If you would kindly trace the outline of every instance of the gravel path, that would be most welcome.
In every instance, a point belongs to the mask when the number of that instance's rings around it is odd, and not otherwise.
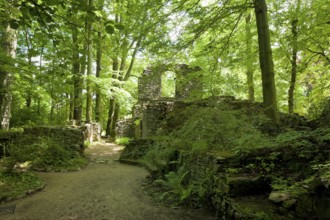
[[[142,191],[140,187],[145,178],[148,174],[144,168],[122,164],[117,161],[122,147],[110,143],[102,144],[98,143],[91,146],[86,151],[92,161],[87,167],[82,170],[77,172],[61,173],[39,173],[46,181],[45,189],[29,197],[11,202],[5,205],[16,204],[16,210],[14,214],[0,215],[0,219],[9,220],[73,220],[75,219],[86,220],[176,220],[215,219],[212,215],[195,210],[180,210],[167,208],[154,204]]]

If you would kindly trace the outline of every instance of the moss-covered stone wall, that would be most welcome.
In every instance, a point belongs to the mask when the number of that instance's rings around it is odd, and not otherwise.
[[[42,137],[46,137],[50,138],[56,142],[61,143],[61,145],[65,148],[69,150],[73,150],[81,153],[82,155],[84,148],[84,142],[85,138],[84,133],[81,129],[76,128],[56,127],[33,127],[29,128],[25,128],[23,134],[25,135]]]
[[[56,127],[32,127],[28,128],[25,128],[24,131],[18,131],[0,132],[0,146],[1,150],[0,155],[9,154],[5,149],[9,144],[17,144],[24,136],[24,140],[29,140],[29,136],[32,142],[35,137],[43,138],[44,137],[48,138],[61,145],[66,149],[72,151],[79,152],[77,153],[83,154],[84,148],[84,142],[85,138],[84,133],[81,129],[76,128]]]
[[[155,135],[162,125],[163,120],[172,109],[176,103],[189,100],[202,98],[203,85],[202,80],[201,68],[197,67],[191,67],[185,64],[179,64],[177,65],[162,65],[154,67],[148,67],[143,73],[139,80],[138,86],[139,90],[138,92],[139,100],[134,108],[133,123],[133,127],[135,127],[135,138],[146,138]],[[176,90],[174,98],[168,98],[161,97],[161,79],[163,72],[170,70],[176,73]]]
[[[139,139],[132,142],[125,148],[121,156],[120,161],[125,163],[138,164],[144,163],[151,172],[151,184],[153,188],[163,187],[157,184],[167,181],[174,182],[176,177],[179,181],[168,192],[175,193],[176,198],[185,205],[192,207],[204,207],[212,210],[220,217],[224,219],[330,219],[329,209],[330,205],[330,177],[315,170],[314,165],[318,162],[320,166],[326,164],[330,149],[326,146],[330,143],[325,142],[317,148],[293,147],[288,147],[269,149],[261,149],[235,155],[227,156],[210,153],[194,153],[187,151],[178,151],[174,149],[165,156],[155,157],[153,163],[144,157],[158,145],[156,140]],[[170,189],[165,189],[165,193],[152,195],[162,197]],[[161,150],[155,154],[162,154]],[[155,164],[151,167],[150,162]]]

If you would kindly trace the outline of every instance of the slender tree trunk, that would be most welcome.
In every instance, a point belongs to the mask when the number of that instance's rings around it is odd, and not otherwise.
[[[271,118],[274,123],[278,124],[279,122],[277,103],[276,90],[274,76],[274,67],[273,63],[272,52],[270,42],[270,36],[268,23],[267,12],[267,6],[265,0],[255,0],[254,7],[255,7],[255,11],[257,27],[258,35],[259,51],[259,55],[260,65],[262,77],[263,97],[263,101],[265,109],[265,114],[270,118]]]
[[[0,63],[0,130],[7,130],[9,129],[11,113],[11,105],[12,99],[11,86],[12,74],[4,67],[7,66],[3,63]],[[8,23],[3,24],[4,29],[0,35],[1,52],[5,55],[11,58],[15,58],[16,56],[17,35],[16,30],[11,29]]]
[[[288,92],[288,113],[291,114],[294,112],[294,94],[296,82],[297,72],[297,64],[298,44],[298,20],[297,18],[300,12],[300,8],[301,0],[297,0],[297,4],[296,8],[295,15],[296,18],[291,21],[292,41],[292,56],[291,65],[292,63],[291,70],[291,75],[290,86]]]
[[[44,48],[45,50],[44,46],[45,46],[44,44],[41,48],[40,52],[39,65],[39,75],[43,74],[42,73],[42,67],[43,63],[42,63]],[[41,97],[38,93],[37,104],[37,112],[40,117],[41,114]],[[41,83],[41,79],[39,79],[37,83],[38,84],[40,85]]]
[[[109,136],[115,139],[116,137],[116,122],[117,124],[120,108],[120,106],[115,96],[110,100],[109,116],[111,115],[111,120],[107,123],[109,123]],[[118,59],[116,62],[114,68],[119,69],[117,76],[118,80],[122,81],[124,77],[125,74],[124,73],[125,65],[127,57],[127,53],[128,49],[123,44],[122,53],[122,54],[120,66],[119,67]],[[134,64],[134,59],[135,55],[133,55],[132,60]],[[131,63],[133,66],[132,62]]]
[[[92,96],[91,83],[92,83],[90,78],[92,74],[92,26],[91,22],[87,22],[88,27],[87,30],[88,51],[87,60],[87,89],[86,87],[87,92],[86,97],[87,95],[86,104],[86,122],[91,122],[92,118]],[[92,8],[93,4],[93,0],[89,0],[89,7]]]
[[[82,90],[84,86],[84,82],[82,76],[84,76],[86,71],[86,67],[87,61],[86,63],[87,55],[87,43],[85,43],[84,48],[83,54],[82,54],[80,62],[80,74],[81,78],[80,79],[77,83],[79,83],[77,89],[77,95],[75,107],[75,112],[76,116],[75,120],[76,120],[79,122],[83,121],[82,120],[83,106],[82,101],[83,103]]]
[[[53,124],[54,119],[54,115],[55,107],[54,100],[52,97],[51,102],[51,106],[49,118],[50,124]]]
[[[291,114],[294,112],[294,93],[296,81],[297,73],[297,57],[298,49],[297,40],[298,36],[297,27],[298,20],[296,19],[291,22],[292,28],[292,35],[293,39],[292,46],[292,57],[291,64],[292,62],[291,71],[291,75],[290,86],[288,92],[288,113]]]
[[[109,104],[109,108],[107,125],[106,130],[106,135],[111,137],[114,138],[116,137],[116,124],[118,120],[120,108],[120,106],[115,97],[111,97]],[[124,73],[123,74],[127,56],[124,56],[125,54],[123,53],[123,58],[122,56],[120,68],[117,59],[114,59],[113,70],[118,72],[118,67],[121,74],[120,76],[115,75],[115,77],[119,79],[120,80],[126,81],[129,79],[131,72],[132,71],[135,59],[138,49],[142,40],[142,37],[140,37],[136,44],[136,45],[132,54],[132,56],[129,67],[125,74]]]
[[[28,80],[30,84],[29,90],[25,92],[27,93],[26,100],[26,107],[29,108],[31,107],[32,99],[32,93],[31,95],[33,85],[33,81],[31,76],[29,72],[28,74],[29,76]],[[25,29],[25,37],[27,49],[27,53],[28,65],[31,66],[32,64],[32,56],[31,49],[29,41],[29,36],[28,31],[29,30]]]
[[[127,70],[125,75],[123,81],[127,81],[129,78],[131,74],[134,64],[136,56],[137,53],[139,48],[140,48],[141,40],[142,42],[142,37],[140,37],[137,42],[133,52],[132,55],[132,56],[129,67],[128,66],[128,70]]]
[[[254,101],[255,99],[254,94],[254,90],[253,71],[253,59],[251,49],[252,42],[251,44],[252,39],[251,28],[251,16],[249,11],[246,17],[246,60],[246,70],[247,80],[248,94],[248,98],[250,101]]]
[[[79,54],[78,37],[78,32],[77,27],[73,26],[72,29],[72,69],[74,89],[73,94],[73,120],[75,120],[77,124],[80,124],[82,117],[82,87],[82,78],[83,72],[80,72]],[[84,61],[85,53],[84,55],[83,53],[82,58]],[[85,62],[85,60],[82,65],[83,66]]]
[[[114,98],[110,98],[109,103],[108,118],[106,126],[106,136],[109,137],[114,137],[110,135],[113,133],[112,132],[111,129],[112,123],[113,125],[112,120],[114,116],[115,103],[115,99]]]
[[[50,91],[51,103],[51,107],[49,117],[50,124],[54,124],[54,115],[56,106],[56,102],[54,92],[54,74],[53,74],[51,75],[50,86]],[[53,58],[52,65],[52,72],[54,73],[55,71],[55,58]],[[55,49],[55,44],[53,46]]]
[[[142,40],[142,36],[140,36],[138,40],[134,49],[128,70],[124,73],[125,66],[127,57],[128,51],[131,46],[127,47],[125,40],[121,46],[121,62],[119,66],[118,58],[117,57],[113,59],[113,69],[114,73],[113,78],[115,77],[117,79],[121,81],[126,81],[129,79],[131,72],[132,71],[135,59],[138,49]],[[120,106],[115,96],[110,97],[109,105],[108,118],[107,122],[106,131],[106,135],[112,137],[110,138],[115,138],[116,136],[116,123],[118,119],[120,108]],[[117,22],[122,22],[123,18],[118,15],[116,15],[115,20]],[[120,1],[119,0],[115,1],[120,5]],[[118,51],[116,51],[116,54],[118,54]],[[116,45],[119,45],[119,41],[118,44]]]
[[[100,76],[102,67],[101,66],[102,54],[102,50],[101,45],[102,39],[101,32],[98,32],[98,42],[96,60],[96,77],[99,78]],[[95,120],[96,122],[100,122],[101,108],[101,92],[99,88],[97,88],[95,104]]]
[[[109,110],[109,115],[111,114],[111,120],[109,126],[110,126],[109,130],[109,133],[110,137],[115,138],[116,138],[116,124],[118,120],[120,108],[120,106],[118,102],[116,97],[114,96],[111,101],[112,101],[111,113]],[[127,53],[126,56],[123,52],[123,58],[122,56],[121,62],[118,73],[118,78],[121,82],[123,80],[125,64],[126,63]]]
[[[49,120],[50,124],[53,124],[54,119],[55,105],[54,94],[53,90],[53,86],[51,83],[51,89],[50,93],[51,99],[51,106],[49,116]]]
[[[72,121],[73,120],[74,106],[74,99],[72,91],[71,93],[69,93],[68,92],[67,97],[69,100],[69,110],[68,108],[69,115],[68,113],[69,117],[69,121]]]
[[[115,97],[113,94],[110,98],[109,103],[108,118],[106,128],[106,136],[114,138],[116,137],[112,136],[111,137],[111,133],[113,136],[113,131],[110,129],[112,128],[111,125],[115,123],[111,122],[113,121],[115,114],[114,115],[115,107],[115,101],[116,103]],[[119,64],[118,59],[117,57],[113,59],[113,73],[112,78],[114,79],[118,79],[118,72]]]
[[[41,115],[41,99],[42,98],[38,97],[37,102],[37,111],[38,115]]]
[[[120,106],[116,99],[114,99],[113,106],[113,111],[110,124],[110,137],[116,138],[116,122],[117,124],[119,114]]]

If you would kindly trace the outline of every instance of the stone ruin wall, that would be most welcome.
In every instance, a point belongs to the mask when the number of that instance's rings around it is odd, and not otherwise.
[[[68,127],[70,128],[74,128],[82,130],[84,135],[84,140],[89,142],[92,143],[95,141],[99,141],[101,140],[101,136],[102,128],[100,123],[96,122],[87,123],[81,122],[75,120],[71,120],[70,122],[69,120]]]
[[[6,149],[8,145],[18,143],[19,139],[24,135],[32,137],[44,137],[49,138],[62,145],[63,147],[83,154],[84,148],[84,141],[88,141],[91,143],[94,141],[101,141],[101,125],[98,123],[91,123],[89,124],[84,124],[80,126],[75,126],[71,125],[68,127],[54,127],[48,126],[30,127],[24,128],[24,131],[8,131],[0,133],[0,158],[7,154]]]
[[[51,127],[41,126],[39,127],[34,127],[24,128],[24,131],[14,131],[2,132],[0,135],[0,158],[5,155],[9,154],[9,152],[6,152],[7,146],[11,144],[19,144],[19,140],[24,136],[31,137],[31,140],[36,137],[42,137],[49,138],[63,146],[66,149],[74,151],[80,154],[83,154],[84,148],[84,142],[85,138],[84,133],[81,129],[76,128],[60,127]]]
[[[148,68],[144,70],[142,76],[139,78],[138,83],[138,95],[139,101],[153,100],[157,100],[160,99],[161,95],[161,70],[154,68],[148,67]]]
[[[180,64],[175,66],[174,71],[175,72],[177,76],[175,94],[175,99],[177,100],[194,99],[201,99],[202,97],[203,86],[202,81],[203,81],[202,74],[200,73],[202,69],[199,67],[191,67],[185,64]]]
[[[173,108],[176,102],[194,99],[198,99],[202,98],[201,94],[203,89],[201,68],[197,67],[191,67],[185,64],[179,64],[172,67],[167,66],[153,67],[148,67],[139,79],[138,88],[139,99],[133,110],[133,116],[134,138],[147,138],[157,134],[157,132],[162,126],[162,121]],[[175,97],[171,98],[161,96],[162,82],[161,80],[162,76],[166,71],[172,71],[176,74],[175,91]]]

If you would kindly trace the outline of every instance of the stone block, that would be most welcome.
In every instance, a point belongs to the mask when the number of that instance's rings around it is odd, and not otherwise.
[[[257,195],[265,193],[270,191],[270,186],[266,180],[262,177],[258,176],[237,176],[233,177],[227,177],[227,184],[229,189],[228,192],[229,193],[231,197],[239,196],[252,195]]]
[[[272,192],[271,192],[268,198],[270,201],[276,204],[282,203],[282,202],[293,199],[293,197],[289,192],[281,191],[274,191]]]

